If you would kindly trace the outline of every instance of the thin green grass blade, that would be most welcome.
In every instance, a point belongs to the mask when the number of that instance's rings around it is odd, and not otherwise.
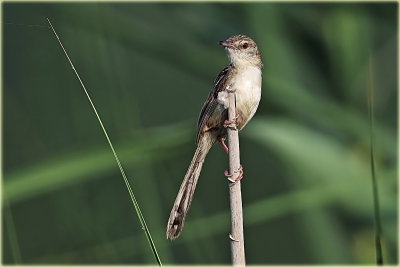
[[[149,244],[155,258],[159,266],[162,266],[161,260],[158,254],[157,250],[153,241],[151,235],[139,206],[124,170],[110,139],[106,130],[91,98],[87,90],[72,62],[61,41],[53,26],[48,18],[46,18],[50,26],[62,49],[70,64],[82,87],[91,105],[99,123],[106,138],[111,149],[125,183],[134,207],[139,219],[141,225],[143,230],[144,230]]]
[[[6,216],[4,216],[8,237],[10,243],[12,256],[15,264],[22,264],[22,259],[21,252],[16,229],[15,225],[11,208],[7,199],[8,198],[4,198],[3,200],[5,204],[3,208],[3,212],[4,211]]]
[[[383,260],[381,239],[382,231],[380,213],[379,197],[378,186],[376,175],[374,152],[374,136],[373,113],[374,113],[373,98],[374,94],[373,79],[372,75],[373,75],[372,67],[371,58],[370,58],[368,66],[368,82],[367,80],[368,88],[367,96],[368,106],[369,123],[370,139],[370,155],[371,173],[372,183],[373,197],[374,209],[375,231],[375,239],[376,261],[377,265],[383,265]]]

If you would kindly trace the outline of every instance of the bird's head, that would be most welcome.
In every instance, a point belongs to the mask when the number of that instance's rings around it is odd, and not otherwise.
[[[250,38],[244,35],[236,35],[229,38],[224,41],[220,41],[219,44],[225,47],[227,51],[232,64],[235,66],[247,65],[248,64],[257,66],[262,67],[260,52],[258,50],[257,44]]]

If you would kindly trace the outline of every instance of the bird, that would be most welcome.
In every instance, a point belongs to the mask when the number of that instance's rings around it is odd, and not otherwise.
[[[223,69],[214,80],[214,84],[200,112],[197,125],[196,149],[179,190],[168,220],[166,234],[167,239],[173,240],[179,237],[182,231],[185,221],[205,158],[214,143],[219,142],[223,149],[228,153],[228,148],[224,143],[227,133],[227,128],[233,126],[240,131],[249,122],[254,115],[258,107],[261,97],[262,69],[263,66],[259,50],[255,41],[246,35],[239,34],[230,37],[224,41],[220,41],[219,44],[224,47],[231,63]],[[234,92],[236,99],[236,112],[237,116],[234,121],[228,121],[228,104],[227,97],[229,92]]]

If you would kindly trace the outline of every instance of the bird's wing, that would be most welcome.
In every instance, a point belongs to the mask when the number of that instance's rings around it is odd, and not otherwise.
[[[214,120],[209,120],[214,111],[218,104],[217,98],[219,92],[224,91],[228,85],[227,83],[229,78],[232,74],[234,67],[231,65],[226,66],[218,75],[214,82],[214,86],[209,94],[207,99],[202,108],[198,119],[198,123],[196,143],[198,143],[199,139],[203,133],[203,132],[215,127],[219,124]]]

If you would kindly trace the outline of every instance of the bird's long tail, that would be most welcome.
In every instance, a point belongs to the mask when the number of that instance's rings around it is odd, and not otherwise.
[[[184,226],[185,218],[190,206],[196,186],[202,167],[205,158],[213,143],[215,138],[214,139],[211,132],[205,132],[198,142],[197,148],[182,183],[171,211],[167,226],[167,230],[166,232],[167,238],[172,240],[177,238],[180,234]]]

